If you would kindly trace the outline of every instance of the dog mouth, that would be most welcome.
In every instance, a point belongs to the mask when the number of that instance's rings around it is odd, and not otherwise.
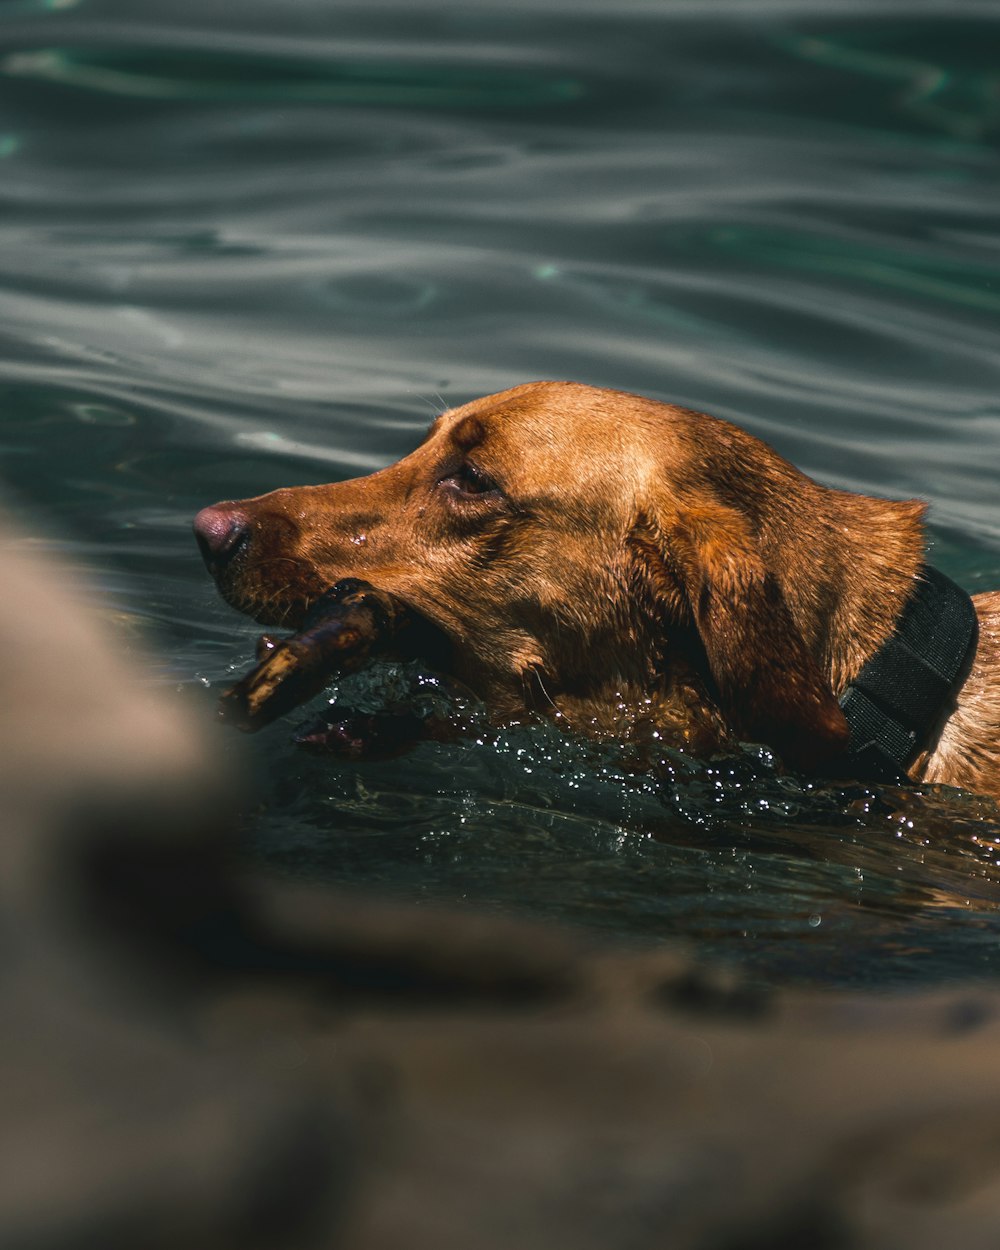
[[[264,634],[258,644],[256,666],[220,698],[219,718],[245,732],[253,733],[311,701],[335,679],[363,670],[382,657],[417,661],[447,672],[451,647],[442,631],[398,598],[359,579],[345,578],[333,584],[301,611],[300,628],[283,640]],[[405,707],[363,716],[345,708],[297,735],[303,746],[328,749],[352,756],[396,753],[405,742],[419,737],[424,719]]]
[[[251,580],[244,576],[238,562],[233,567],[215,571],[209,564],[218,593],[229,606],[267,628],[297,630],[302,628],[312,606],[324,597],[330,586],[305,565],[290,559],[274,559]]]

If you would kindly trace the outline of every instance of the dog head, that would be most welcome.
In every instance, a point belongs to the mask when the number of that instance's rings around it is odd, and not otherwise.
[[[206,561],[226,601],[265,624],[297,626],[311,601],[340,577],[358,576],[400,598],[448,638],[455,673],[501,717],[547,706],[577,727],[615,733],[638,716],[669,726],[671,737],[703,747],[730,735],[767,743],[804,768],[841,751],[848,731],[833,690],[885,639],[920,560],[920,504],[876,500],[820,487],[754,437],[719,419],[631,395],[564,382],[522,385],[443,414],[414,453],[370,476],[341,483],[279,490],[250,500],[219,503],[200,512],[195,527]]]

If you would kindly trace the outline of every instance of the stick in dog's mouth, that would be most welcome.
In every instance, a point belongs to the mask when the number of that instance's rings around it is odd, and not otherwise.
[[[349,578],[338,581],[312,604],[299,631],[280,641],[266,634],[259,640],[257,666],[220,698],[219,718],[245,732],[254,732],[310,700],[335,678],[360,670],[380,655],[397,649],[407,634],[419,635],[422,622],[403,602],[359,579]]]

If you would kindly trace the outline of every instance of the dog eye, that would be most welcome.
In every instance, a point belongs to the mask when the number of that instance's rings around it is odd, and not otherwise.
[[[499,494],[501,490],[494,480],[476,466],[468,462],[464,463],[441,479],[439,485],[456,495],[464,497],[483,496],[494,493]]]

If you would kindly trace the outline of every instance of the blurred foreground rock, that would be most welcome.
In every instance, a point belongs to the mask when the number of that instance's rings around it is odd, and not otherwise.
[[[46,561],[27,563],[12,543],[2,554],[0,773],[4,806],[0,922],[4,1008],[0,1033],[0,1245],[6,1250],[347,1247],[351,1250],[687,1248],[990,1247],[1000,1242],[1000,997],[983,992],[893,999],[815,995],[764,996],[672,953],[639,955],[596,947],[559,930],[287,888],[239,873],[226,845],[234,798],[218,775],[207,731],[147,687],[115,655],[114,640],[65,592],[67,573]]]

